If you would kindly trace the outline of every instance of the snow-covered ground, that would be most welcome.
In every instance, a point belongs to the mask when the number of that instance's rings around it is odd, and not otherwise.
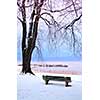
[[[17,77],[17,100],[82,100],[82,76],[80,75],[70,75],[72,79],[72,82],[68,84],[72,85],[69,87],[65,87],[64,84],[65,86],[65,82],[51,81],[50,81],[48,85],[45,85],[43,78],[42,80],[42,75],[47,74],[51,74],[49,73],[34,73],[37,75],[35,76],[27,74],[25,75],[20,75],[18,72]],[[58,75],[60,74],[55,74]],[[53,73],[52,75],[54,75]],[[61,77],[61,74],[60,75]],[[62,75],[63,77],[63,74]]]

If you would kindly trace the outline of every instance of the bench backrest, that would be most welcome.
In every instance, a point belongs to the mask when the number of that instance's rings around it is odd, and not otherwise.
[[[44,80],[53,80],[64,81],[71,82],[71,77],[67,77],[59,76],[43,76],[45,75],[42,76]]]

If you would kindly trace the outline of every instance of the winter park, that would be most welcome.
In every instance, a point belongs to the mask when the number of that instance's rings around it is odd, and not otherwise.
[[[17,100],[82,100],[82,28],[81,30],[82,24],[82,1],[80,0],[17,0]]]

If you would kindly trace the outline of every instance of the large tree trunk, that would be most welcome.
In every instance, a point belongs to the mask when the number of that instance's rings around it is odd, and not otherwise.
[[[26,74],[27,73],[31,73],[32,75],[36,75],[32,72],[31,67],[31,62],[32,50],[30,53],[30,48],[29,50],[28,48],[24,50],[23,53],[23,63],[22,72]]]
[[[36,2],[36,6],[35,4],[31,17],[31,23],[28,25],[30,25],[29,29],[28,38],[27,47],[26,44],[26,35],[27,31],[26,24],[26,15],[25,8],[25,4],[23,1],[23,6],[24,14],[22,11],[22,15],[24,15],[23,18],[23,22],[25,23],[22,23],[23,28],[23,32],[22,45],[22,58],[23,58],[22,62],[23,60],[22,64],[23,62],[22,72],[26,74],[26,73],[30,73],[34,75],[36,75],[32,72],[31,68],[31,64],[30,66],[31,62],[31,59],[32,53],[35,47],[36,43],[37,36],[38,32],[38,27],[40,15],[42,4],[43,6],[43,1],[45,0],[41,0],[41,2],[39,6],[38,7],[38,2]],[[37,13],[36,17],[34,18],[35,12],[35,8]],[[36,19],[34,21],[34,25],[33,23],[33,19]]]
[[[33,37],[28,37],[29,39],[28,39],[28,47],[25,46],[25,44],[24,44],[25,43],[25,41],[22,41],[22,57],[23,57],[23,68],[22,68],[22,72],[26,74],[26,73],[30,73],[34,75],[35,75],[32,71],[31,68],[30,64],[31,64],[31,56],[32,56],[32,53],[35,47],[35,44],[36,44],[36,38],[37,38],[37,34],[38,32],[37,31],[38,30],[38,22],[39,22],[39,17],[38,16],[35,18],[35,22],[34,22],[34,28],[33,28]],[[23,39],[24,40],[24,38]],[[24,47],[23,46],[24,45]],[[23,42],[24,42],[24,43]]]
[[[30,73],[34,75],[36,75],[31,70],[30,62],[31,62],[31,55],[32,55],[32,46],[28,43],[28,47],[26,46],[26,33],[27,33],[27,30],[26,30],[26,23],[22,23],[22,27],[23,27],[23,37],[22,37],[22,73],[25,73],[26,74],[26,73]],[[31,40],[32,41],[32,40]],[[32,42],[31,43],[32,43]]]

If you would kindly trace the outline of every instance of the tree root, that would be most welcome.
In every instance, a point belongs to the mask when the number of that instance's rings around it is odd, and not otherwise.
[[[31,70],[26,72],[25,73],[25,74],[29,73],[33,75],[35,75]]]
[[[30,70],[26,71],[20,73],[25,73],[25,74],[29,73],[33,75],[36,75]]]

